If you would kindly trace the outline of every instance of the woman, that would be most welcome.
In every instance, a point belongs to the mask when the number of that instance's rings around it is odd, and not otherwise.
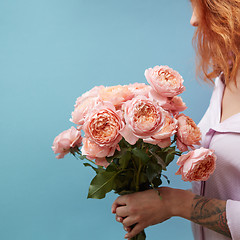
[[[195,40],[198,59],[198,73],[202,74],[203,78],[210,81],[215,78],[215,86],[208,110],[199,124],[202,131],[202,143],[203,147],[214,149],[217,156],[217,166],[215,171],[211,177],[205,182],[194,182],[192,191],[162,187],[158,189],[162,198],[161,200],[155,190],[150,190],[133,194],[118,197],[112,205],[112,212],[116,214],[116,220],[122,223],[127,233],[125,238],[131,238],[148,226],[160,223],[174,216],[178,216],[192,221],[194,237],[197,239],[213,240],[230,239],[240,239],[240,157],[238,151],[240,144],[240,24],[240,0],[192,0],[193,14],[190,22],[192,26],[196,27]]]

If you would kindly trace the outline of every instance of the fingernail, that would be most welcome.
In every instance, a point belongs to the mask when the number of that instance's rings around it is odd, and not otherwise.
[[[119,216],[117,219],[118,222],[121,222],[121,218]]]
[[[128,234],[126,234],[124,238],[127,239],[128,238]]]

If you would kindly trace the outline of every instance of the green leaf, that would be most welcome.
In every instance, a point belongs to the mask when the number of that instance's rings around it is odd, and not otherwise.
[[[97,175],[99,173],[105,172],[106,171],[102,166],[98,166],[98,167],[96,170]]]
[[[82,155],[79,154],[78,156],[81,160],[85,160],[86,158],[86,156]]]
[[[126,169],[126,170],[120,173],[115,177],[113,185],[113,189],[114,189],[116,193],[118,193],[122,191],[128,191],[132,189],[131,187],[131,183],[135,181],[133,181],[134,174],[132,169]]]
[[[119,165],[119,159],[118,158],[114,158],[113,161],[113,163],[117,165],[118,167]]]
[[[152,183],[154,187],[155,188],[156,188],[162,184],[162,180],[158,177],[159,178],[154,178],[152,182]]]
[[[111,163],[110,163],[106,169],[107,172],[117,172],[118,170],[118,169],[115,163],[113,162]]]
[[[116,192],[120,195],[125,195],[130,194],[135,192],[136,191],[132,191],[128,190],[130,191],[124,190],[123,190],[119,192]]]
[[[149,150],[155,152],[161,150],[163,150],[157,145],[151,145],[149,148]],[[149,143],[149,145],[150,145],[150,144]]]
[[[120,172],[108,172],[104,171],[97,174],[93,179],[90,185],[88,194],[88,198],[90,198],[101,199],[105,197],[106,193],[110,192],[113,188],[114,180],[117,175]]]
[[[145,183],[149,181],[147,175],[143,172],[140,173],[139,181],[140,185]]]
[[[121,150],[123,150],[123,148],[128,148],[132,146],[133,145],[130,145],[123,137],[119,143],[119,147],[120,145]]]
[[[169,154],[167,154],[165,162],[167,167],[174,159],[175,155],[171,153]]]
[[[177,147],[173,146],[169,148],[168,153],[171,153],[175,152],[175,148]]]
[[[87,159],[86,158],[86,156],[81,154],[81,152],[80,151],[76,151],[72,149],[70,149],[70,153],[77,159],[80,160],[78,159],[83,160]]]
[[[162,169],[161,166],[156,163],[150,162],[147,166],[146,171],[147,177],[150,183],[151,181],[152,183],[152,180],[160,174]]]
[[[115,156],[110,156],[112,157],[106,157],[107,162],[110,163],[111,163]]]
[[[131,158],[131,153],[129,151],[125,151],[125,153],[120,157],[119,162],[121,168],[124,169],[127,167],[129,162]]]
[[[88,163],[84,163],[82,164],[86,167],[90,167],[96,172],[99,170],[97,168],[92,166],[92,165]]]
[[[163,148],[162,149],[163,152],[167,152],[171,149],[170,145],[169,147]]]
[[[162,158],[155,153],[151,151],[150,153],[155,157],[159,165],[160,164],[161,165],[163,170],[166,170],[166,165]]]
[[[109,163],[115,160],[116,159],[120,159],[128,150],[129,149],[125,147],[121,147],[121,150],[119,151],[116,150],[113,156],[109,157],[106,157],[106,159]]]
[[[140,159],[143,164],[147,164],[150,159],[150,158],[147,153],[143,150],[138,148],[134,148],[133,150],[132,148],[132,152],[134,156]]]
[[[114,162],[114,159],[119,159],[123,153],[124,151],[125,153],[125,149],[124,149],[119,152],[115,152],[115,154],[114,155],[110,157],[106,157],[106,159],[110,164],[113,160]]]

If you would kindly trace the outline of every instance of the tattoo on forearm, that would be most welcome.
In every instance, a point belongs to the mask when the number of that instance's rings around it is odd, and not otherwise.
[[[204,197],[196,195],[193,201],[191,213],[191,218],[190,220],[203,226],[226,236],[231,237],[231,235],[227,224],[226,215],[226,201],[214,199],[208,199]]]

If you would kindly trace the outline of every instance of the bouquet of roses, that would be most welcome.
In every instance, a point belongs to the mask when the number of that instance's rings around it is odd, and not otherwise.
[[[177,163],[180,167],[176,174],[181,174],[184,181],[195,181],[206,180],[214,170],[216,158],[212,150],[202,148],[194,149],[201,139],[201,132],[192,119],[180,112],[186,110],[186,105],[178,95],[184,92],[183,79],[179,73],[167,66],[156,66],[145,71],[145,76],[149,84],[138,83],[108,87],[101,86],[95,87],[78,98],[70,120],[77,125],[61,133],[55,138],[52,148],[55,153],[59,154],[56,158],[62,158],[69,153],[80,159],[89,161],[82,164],[92,168],[96,173],[89,187],[88,198],[104,198],[107,192],[113,191],[121,195],[151,189],[155,189],[162,184],[162,176],[169,182],[167,177],[162,173],[173,160],[175,155],[180,156]],[[137,235],[134,239],[146,239],[144,231]],[[186,155],[181,153],[191,149]]]

